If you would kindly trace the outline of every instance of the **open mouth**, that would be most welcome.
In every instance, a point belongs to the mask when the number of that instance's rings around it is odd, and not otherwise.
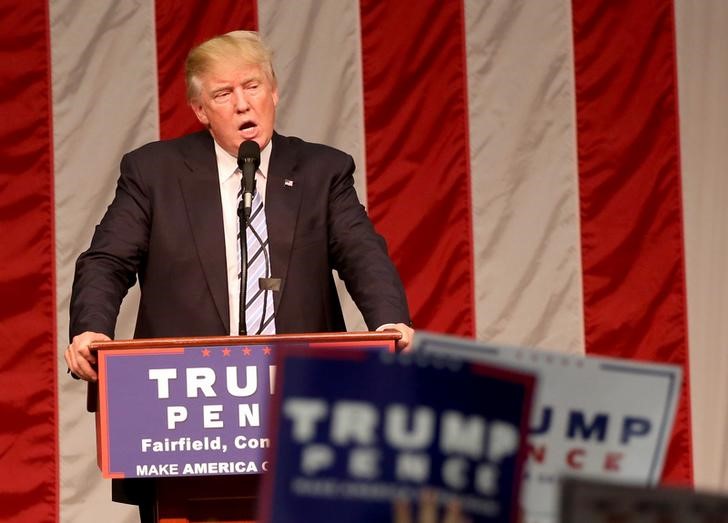
[[[242,123],[239,127],[239,131],[246,131],[250,129],[252,129],[256,127],[255,123],[251,121],[249,121]]]

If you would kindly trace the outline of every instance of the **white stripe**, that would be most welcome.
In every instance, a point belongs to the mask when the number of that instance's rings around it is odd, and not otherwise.
[[[94,228],[112,198],[122,153],[158,137],[156,54],[152,1],[135,2],[58,0],[50,3],[52,63],[57,250],[58,336],[61,352],[65,348],[68,329],[68,307],[74,262],[79,253],[87,247]],[[134,521],[135,508],[110,502],[110,482],[101,479],[95,460],[93,417],[85,412],[85,384],[71,380],[65,373],[66,367],[62,360],[59,366],[60,442],[61,522]],[[126,299],[116,337],[130,337],[137,301]]]
[[[366,178],[364,156],[364,136],[359,18],[359,4],[357,0],[301,0],[294,2],[283,0],[259,1],[259,24],[262,35],[275,52],[275,66],[279,82],[280,100],[277,113],[277,129],[284,134],[297,135],[308,141],[324,143],[343,150],[352,155],[357,165],[355,185],[361,201],[366,202]],[[363,319],[340,282],[338,287],[348,330],[366,330]]]
[[[725,347],[728,336],[728,271],[728,212],[725,205],[728,200],[728,147],[728,31],[728,3],[722,0],[705,0],[700,2],[676,0],[676,8],[681,150],[687,270],[689,355],[691,379],[695,480],[697,486],[714,489],[728,487],[728,380],[728,352]]]
[[[477,325],[479,339],[543,347],[574,353],[583,353],[583,337],[577,172],[575,158],[574,94],[572,84],[571,20],[568,0],[544,0],[537,2],[487,2],[468,0],[466,4],[467,54],[474,237]]]

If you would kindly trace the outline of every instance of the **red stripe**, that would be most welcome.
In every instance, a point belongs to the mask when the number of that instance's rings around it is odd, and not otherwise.
[[[475,328],[469,158],[467,93],[463,5],[461,1],[423,0],[414,5],[407,1],[361,0],[363,83],[368,204],[370,216],[387,241],[406,288],[416,328],[473,336]]]
[[[257,26],[257,0],[251,0],[188,0],[181,2],[174,0],[157,0],[155,5],[156,19],[160,129],[160,135],[162,139],[175,137],[199,130],[200,126],[186,102],[184,76],[184,62],[187,54],[192,47],[213,36],[239,29],[255,30]]]
[[[684,370],[684,387],[663,478],[667,482],[688,482],[692,480],[690,414],[689,407],[687,328],[676,88],[673,5],[672,1],[615,2],[611,0],[573,0],[579,165],[580,179],[586,349],[588,353],[679,364]]]
[[[0,402],[0,520],[6,522],[54,522],[58,520],[57,406],[56,387],[56,348],[54,228],[52,162],[50,65],[48,6],[46,0],[28,0],[24,2],[4,2],[0,8],[0,110],[3,119],[0,129],[0,155],[3,165],[0,187],[3,196],[0,202],[0,265],[3,269],[0,284],[0,374],[3,378]]]

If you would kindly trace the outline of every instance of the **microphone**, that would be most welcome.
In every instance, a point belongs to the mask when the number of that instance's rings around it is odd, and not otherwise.
[[[246,236],[245,232],[248,225],[252,209],[253,194],[255,190],[255,174],[260,162],[260,148],[256,141],[248,140],[241,143],[238,150],[237,163],[242,173],[241,185],[243,196],[238,208],[238,215],[240,222],[240,233],[239,237],[241,258],[241,280],[239,302],[239,335],[247,335],[245,307],[247,300],[246,291],[248,275],[247,261],[248,257]]]
[[[247,224],[252,211],[252,202],[255,189],[255,174],[260,162],[260,147],[256,141],[248,140],[241,143],[238,150],[237,163],[242,173],[242,179],[241,181],[243,193],[242,204],[242,215],[243,223]]]

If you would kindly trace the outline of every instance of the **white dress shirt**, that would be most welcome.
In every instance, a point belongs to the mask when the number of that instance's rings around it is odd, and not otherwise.
[[[229,310],[230,314],[230,335],[238,336],[240,287],[240,282],[238,278],[238,241],[237,237],[238,223],[237,209],[238,203],[237,195],[240,190],[242,173],[238,170],[237,158],[229,154],[215,142],[215,147],[222,205],[226,260]],[[261,158],[260,165],[256,173],[256,187],[265,205],[266,184],[272,146],[272,142],[270,141],[261,151]]]

